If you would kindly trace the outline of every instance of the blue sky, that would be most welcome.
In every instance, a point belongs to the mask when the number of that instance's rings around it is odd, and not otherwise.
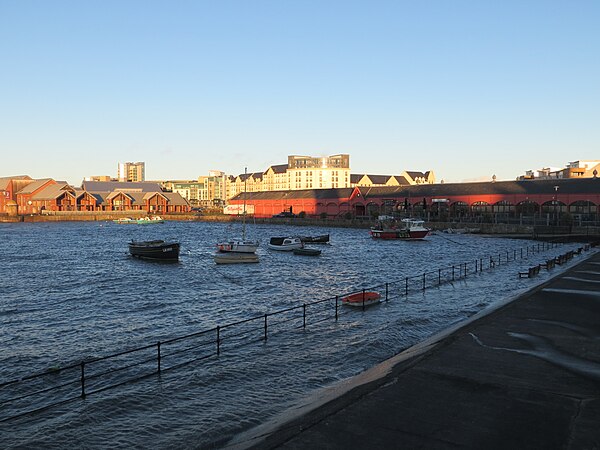
[[[35,178],[50,177],[78,185],[85,176],[116,175],[118,162],[145,161],[147,179],[193,179],[214,169],[233,174],[266,170],[269,165],[286,163],[290,154],[321,156],[349,152],[352,173],[398,174],[405,170],[434,170],[438,180],[450,182],[514,178],[531,168],[560,167],[573,160],[600,159],[600,1],[436,1],[326,1],[268,1],[0,0],[0,176],[27,174]]]

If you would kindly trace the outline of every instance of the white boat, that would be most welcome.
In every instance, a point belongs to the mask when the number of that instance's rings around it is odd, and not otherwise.
[[[247,170],[245,170],[246,177],[244,181],[244,203],[243,214],[242,237],[241,239],[234,239],[220,242],[216,245],[218,253],[232,253],[255,254],[260,242],[246,239],[246,195],[245,197],[246,188]],[[231,259],[235,261],[235,258]]]
[[[304,247],[304,245],[301,239],[297,237],[272,237],[268,245],[269,249],[281,251],[292,251],[295,249],[300,249]]]
[[[254,253],[247,253],[225,252],[217,252],[214,256],[215,264],[227,264],[250,263],[258,263],[259,261],[258,255]]]

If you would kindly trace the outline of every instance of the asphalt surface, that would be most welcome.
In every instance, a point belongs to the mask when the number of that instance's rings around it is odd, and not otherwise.
[[[532,290],[490,312],[481,313],[451,329],[407,350],[333,390],[304,410],[299,409],[230,445],[229,448],[278,449],[554,449],[600,449],[600,252],[592,249],[575,256],[571,268]]]

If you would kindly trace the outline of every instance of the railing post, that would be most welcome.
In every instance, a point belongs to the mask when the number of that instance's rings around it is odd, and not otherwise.
[[[453,264],[452,266],[452,281],[456,280],[455,279],[455,268]]]
[[[81,364],[81,397],[84,398],[86,397],[85,388],[85,361],[82,361]]]
[[[408,296],[408,277],[406,277],[405,282],[405,295]]]
[[[268,314],[265,314],[264,317],[264,339],[266,342],[268,338],[267,331],[267,320]]]
[[[304,302],[303,307],[303,328],[306,328],[306,305]]]
[[[387,303],[388,300],[388,284],[386,281],[385,286],[385,299]]]
[[[523,248],[521,248],[520,251],[521,255],[521,259],[523,259]]]
[[[441,285],[441,269],[438,269],[438,285]]]
[[[364,312],[365,309],[365,290],[363,287],[362,294],[362,308]]]
[[[335,319],[337,322],[338,318],[338,297],[336,294],[335,301]]]
[[[220,326],[217,326],[216,329],[217,336],[216,337],[217,351],[217,355],[220,355]]]
[[[161,371],[161,343],[159,340],[157,343],[157,372],[160,373]]]
[[[426,287],[426,273],[423,273],[423,291],[425,291]]]

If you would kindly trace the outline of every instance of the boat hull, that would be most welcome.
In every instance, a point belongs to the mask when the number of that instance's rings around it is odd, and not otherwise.
[[[154,241],[142,241],[140,242],[135,242],[129,243],[129,251],[131,256],[142,259],[160,261],[178,261],[180,250],[180,244],[176,242]]]
[[[230,241],[226,242],[222,242],[217,244],[217,250],[222,253],[226,253],[230,252],[235,253],[255,253],[259,245],[258,243],[251,241]]]
[[[214,255],[214,260],[216,264],[229,264],[252,263],[259,263],[258,255],[251,253],[245,253],[223,252],[219,252]]]
[[[330,235],[328,233],[327,235],[313,236],[301,236],[300,238],[303,243],[322,244],[328,244],[330,239]]]
[[[346,296],[341,298],[342,304],[344,305],[356,307],[364,307],[379,303],[380,303],[381,295],[377,292],[371,291],[366,292],[360,292],[352,294]]]
[[[267,247],[272,250],[281,251],[292,251],[295,249],[303,249],[304,245],[300,238],[286,237],[272,237]]]
[[[303,248],[299,248],[297,249],[293,249],[293,253],[296,255],[311,256],[317,256],[321,254],[321,250],[315,249]]]
[[[371,229],[370,232],[372,237],[376,239],[386,239],[390,240],[394,239],[415,240],[422,240],[429,234],[429,230],[417,230],[395,229]]]

